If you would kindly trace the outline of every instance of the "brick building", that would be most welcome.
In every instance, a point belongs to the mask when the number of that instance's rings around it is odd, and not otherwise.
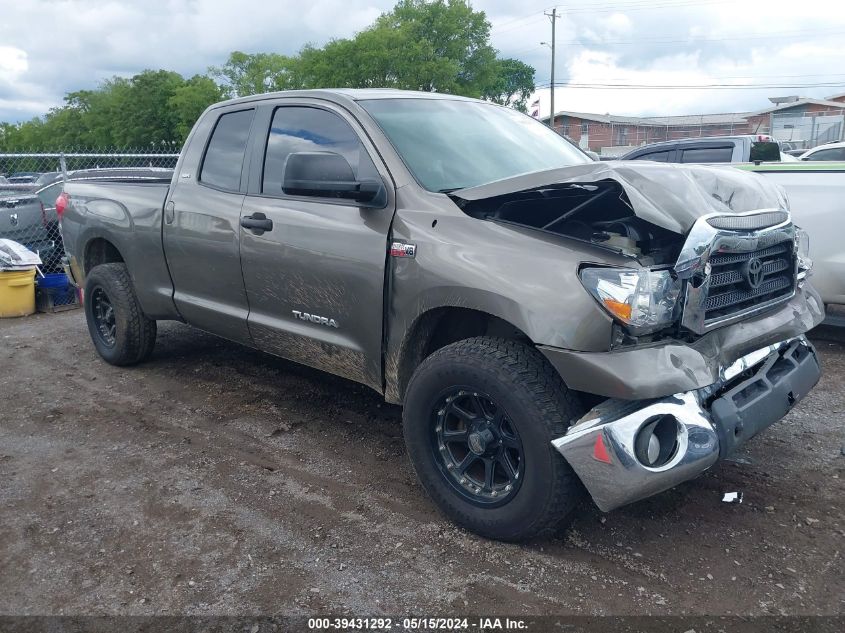
[[[845,93],[822,99],[795,96],[771,98],[772,106],[755,112],[654,117],[634,117],[609,114],[596,114],[568,111],[557,111],[554,118],[554,126],[557,131],[578,143],[581,147],[605,154],[618,155],[636,146],[661,141],[693,137],[750,134],[769,134],[780,140],[792,143],[796,147],[811,147],[824,142],[845,138]],[[543,119],[547,124],[548,116]]]

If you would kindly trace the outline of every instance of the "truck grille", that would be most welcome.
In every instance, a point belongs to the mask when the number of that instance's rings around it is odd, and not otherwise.
[[[752,309],[758,306],[781,298],[785,299],[793,294],[795,279],[795,267],[792,241],[785,241],[774,245],[754,251],[741,253],[719,253],[710,257],[711,272],[708,293],[703,305],[705,324]]]

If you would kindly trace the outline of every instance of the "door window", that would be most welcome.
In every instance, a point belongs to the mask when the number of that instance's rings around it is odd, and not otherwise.
[[[332,112],[318,108],[282,106],[275,111],[268,137],[265,156],[262,184],[262,193],[274,195],[283,195],[282,185],[286,159],[292,152],[332,152],[342,155],[349,163],[357,180],[381,180],[370,157],[357,134],[346,121]]]
[[[244,110],[221,115],[216,125],[207,148],[200,174],[199,180],[204,183],[224,190],[239,191],[244,155],[255,110]]]
[[[721,146],[723,147],[681,149],[681,163],[727,163],[731,162],[733,153],[733,146]]]

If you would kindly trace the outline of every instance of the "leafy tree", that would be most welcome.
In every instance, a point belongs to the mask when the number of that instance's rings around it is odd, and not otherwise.
[[[296,74],[297,59],[273,53],[248,54],[240,51],[231,53],[226,63],[220,67],[209,67],[209,75],[218,80],[226,96],[233,97],[264,93],[270,91],[288,89],[300,87]]]
[[[464,0],[400,0],[393,10],[380,16],[372,26],[350,39],[334,40],[322,48],[306,47],[300,54],[302,85],[306,87],[384,87],[443,92],[479,97],[485,93],[486,86],[496,79],[496,52],[489,43],[490,25],[483,12],[475,11]]]
[[[535,72],[534,68],[516,59],[508,58],[494,61],[494,71],[491,79],[484,88],[481,97],[499,104],[512,107],[523,112],[527,112],[527,100],[535,89],[534,76]]]
[[[196,121],[204,110],[210,105],[222,99],[225,92],[211,78],[201,75],[195,75],[181,86],[176,88],[168,101],[168,105],[175,115],[176,121],[176,136],[181,140],[185,139]]]

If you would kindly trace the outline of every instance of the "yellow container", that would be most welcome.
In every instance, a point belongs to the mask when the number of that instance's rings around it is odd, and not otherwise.
[[[0,318],[25,316],[35,313],[35,269],[19,271],[0,271]]]

